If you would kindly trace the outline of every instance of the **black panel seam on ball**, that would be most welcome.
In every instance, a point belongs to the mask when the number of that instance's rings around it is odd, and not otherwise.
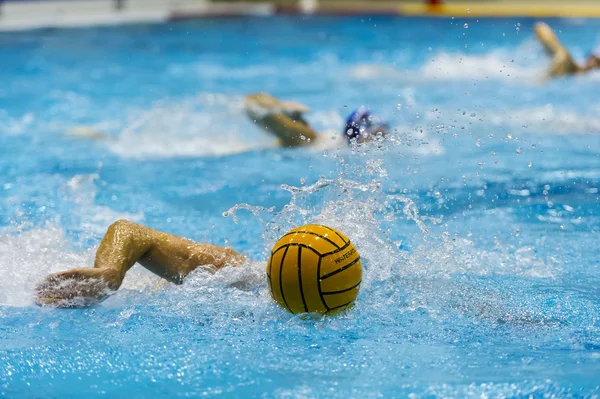
[[[269,262],[269,272],[267,273],[269,286],[270,291],[273,298],[276,298],[273,289],[273,285],[271,279],[272,269],[272,265],[273,261],[272,257],[270,257]]]
[[[349,240],[345,245],[340,248],[330,252],[323,254],[320,255],[323,257],[325,257],[342,251],[348,247],[351,244]]]
[[[317,225],[319,226],[329,230],[333,232],[345,243],[347,243],[347,241],[342,237],[338,231],[336,231],[336,230],[324,225]]]
[[[331,311],[348,306],[349,305],[353,302],[355,301],[353,300],[350,301],[344,304],[331,308],[328,309],[326,313],[329,313]]]
[[[319,295],[324,306],[327,312],[330,308],[328,306],[325,300],[321,287],[320,281],[318,281],[317,284]],[[321,275],[320,274],[321,265],[322,257],[319,257],[317,268],[317,276]]]
[[[287,248],[290,246],[297,246],[308,249],[314,252],[316,255],[321,256],[322,256],[318,251],[311,247],[305,244],[295,243],[288,243],[279,248],[271,254],[273,255],[278,252],[282,249]]]
[[[282,257],[280,267],[279,284],[282,298],[285,305],[286,309],[292,313],[294,313],[288,305],[284,295],[283,286],[282,276],[284,261],[288,251],[289,246],[286,246],[286,249]]]
[[[328,238],[317,233],[306,231],[294,231],[292,232],[285,234],[287,235],[282,236],[280,240],[287,236],[300,233],[304,234],[308,234],[313,235],[325,240],[336,247],[338,249],[341,247]]]
[[[352,262],[347,265],[346,265],[327,274],[321,277],[320,276],[320,280],[324,280],[333,276],[349,268],[354,265],[360,261],[360,256]]]
[[[337,291],[323,292],[323,295],[331,295],[343,293],[350,291],[356,288],[361,284],[362,280],[356,284],[351,287],[341,290]]]
[[[305,299],[303,289],[302,281],[301,266],[302,264],[301,259],[302,247],[298,247],[298,262],[297,260],[298,266],[298,271],[299,285],[301,296],[301,297],[305,312],[309,313],[308,312],[308,308]]]

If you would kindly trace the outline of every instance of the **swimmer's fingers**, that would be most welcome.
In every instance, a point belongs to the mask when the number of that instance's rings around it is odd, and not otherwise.
[[[113,272],[102,269],[88,268],[84,269],[75,269],[50,275],[37,286],[35,292],[35,301],[39,306],[47,305],[70,308],[71,307],[85,307],[104,300],[111,292],[118,288],[118,276],[112,276]]]

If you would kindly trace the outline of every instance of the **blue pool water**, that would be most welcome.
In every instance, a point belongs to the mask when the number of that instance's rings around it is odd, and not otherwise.
[[[262,397],[266,398],[485,397],[598,397],[600,393],[600,128],[599,73],[544,83],[539,82],[548,61],[530,31],[534,21],[526,19],[442,19],[281,17],[265,19],[204,20],[158,25],[0,33],[0,397]],[[182,286],[167,285],[138,266],[131,271],[121,290],[96,308],[72,310],[40,309],[32,303],[33,286],[48,273],[92,264],[95,249],[109,223],[122,217],[197,240],[232,246],[254,259],[242,268],[223,270],[214,275],[197,272]],[[268,251],[279,235],[295,225],[316,221],[340,228],[354,241],[364,260],[365,274],[357,305],[340,317],[310,318],[289,315],[270,300],[263,271]],[[363,103],[385,115],[396,129],[387,142],[344,150],[275,149],[273,140],[250,123],[242,111],[243,95],[262,90],[310,105],[309,121],[321,131],[340,130],[344,116]],[[600,22],[592,20],[549,20],[578,60],[597,45]],[[85,129],[103,132],[108,138],[96,141],[72,135]]]

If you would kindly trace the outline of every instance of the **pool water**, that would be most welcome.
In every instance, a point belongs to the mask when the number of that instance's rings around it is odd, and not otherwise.
[[[378,17],[278,17],[204,20],[155,25],[0,33],[0,390],[1,397],[262,397],[266,398],[485,397],[598,397],[600,393],[600,126],[597,73],[542,83],[548,60],[533,36],[531,19],[413,19]],[[213,275],[198,270],[181,287],[165,283],[138,266],[129,273],[122,289],[97,307],[72,310],[42,309],[33,304],[33,288],[47,273],[92,265],[95,249],[108,225],[121,217],[197,240],[229,245],[253,258],[242,268],[227,268]],[[346,233],[360,250],[365,270],[356,306],[341,316],[323,318],[287,314],[269,298],[264,269],[269,249],[286,230],[306,222],[326,223]],[[388,140],[348,149],[276,149],[272,138],[252,125],[243,114],[243,95],[261,90],[310,105],[308,119],[320,132],[339,131],[347,114],[363,103],[387,117],[394,129]],[[596,46],[600,22],[593,20],[554,20],[549,22],[579,61]],[[106,135],[98,141],[76,135],[93,129]]]

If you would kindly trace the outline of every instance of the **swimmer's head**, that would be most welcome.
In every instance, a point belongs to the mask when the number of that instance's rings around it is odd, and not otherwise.
[[[368,141],[378,136],[384,136],[389,131],[389,126],[385,120],[377,115],[373,115],[366,107],[362,106],[348,116],[343,134],[346,139],[350,142],[355,141],[359,143]]]
[[[589,54],[586,59],[585,68],[587,70],[596,69],[600,68],[600,56],[599,56],[595,54]]]

